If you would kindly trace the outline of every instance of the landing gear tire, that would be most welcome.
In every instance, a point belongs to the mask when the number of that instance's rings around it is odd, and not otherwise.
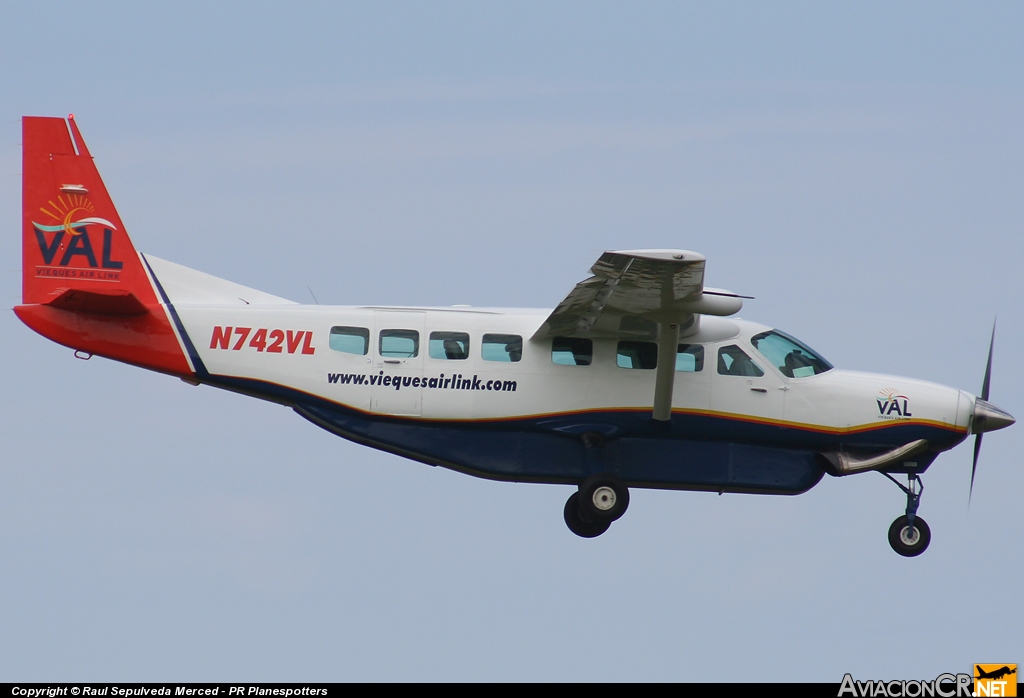
[[[611,521],[600,521],[586,520],[581,516],[580,493],[576,492],[569,497],[564,508],[564,519],[569,530],[578,536],[585,538],[594,538],[604,533],[609,528]]]
[[[610,475],[597,475],[587,479],[580,487],[579,491],[580,513],[582,518],[610,523],[618,519],[625,513],[629,503],[629,492],[627,486],[617,477]]]
[[[905,515],[896,519],[889,528],[888,536],[889,542],[894,551],[905,557],[911,557],[918,556],[926,550],[930,542],[931,534],[927,523],[920,517],[915,517],[913,528],[909,524],[909,518]]]

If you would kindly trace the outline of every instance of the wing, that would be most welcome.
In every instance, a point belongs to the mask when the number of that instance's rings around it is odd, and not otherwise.
[[[579,283],[555,309],[533,336],[535,340],[553,336],[657,340],[659,322],[672,322],[682,330],[691,325],[695,314],[732,315],[742,307],[741,298],[728,292],[703,289],[706,258],[698,253],[682,250],[631,250],[604,252],[591,269],[593,276]]]

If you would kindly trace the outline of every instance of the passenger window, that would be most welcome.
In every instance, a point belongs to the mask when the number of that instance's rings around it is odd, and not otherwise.
[[[730,345],[719,349],[718,358],[718,373],[724,375],[760,377],[764,375],[763,370],[755,363],[736,345]]]
[[[484,334],[482,340],[482,358],[487,361],[512,362],[518,362],[522,359],[523,343],[522,337],[518,335],[502,334]]]
[[[460,332],[431,332],[429,338],[429,356],[434,359],[461,360],[467,359],[469,355],[469,334]]]
[[[331,327],[329,338],[329,347],[333,350],[345,353],[360,355],[366,355],[368,351],[369,330],[365,328],[342,326]]]
[[[656,343],[635,341],[619,341],[617,347],[617,365],[622,368],[639,369],[655,369],[657,365],[658,352]]]
[[[412,358],[418,356],[419,333],[414,330],[395,329],[391,330],[381,330],[379,337],[379,353],[381,357],[394,358]]]
[[[592,360],[593,348],[591,339],[561,337],[554,337],[552,344],[552,362],[561,365],[590,365]]]
[[[677,350],[675,370],[679,372],[697,372],[702,371],[704,360],[704,347],[700,345],[679,344]]]

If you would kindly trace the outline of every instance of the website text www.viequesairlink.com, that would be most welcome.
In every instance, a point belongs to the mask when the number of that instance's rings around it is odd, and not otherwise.
[[[362,385],[387,387],[399,390],[406,388],[418,388],[448,390],[515,392],[517,389],[517,381],[509,380],[480,378],[476,373],[471,377],[458,373],[447,377],[443,373],[435,377],[404,376],[390,375],[380,371],[376,373],[327,373],[327,383],[342,385]]]

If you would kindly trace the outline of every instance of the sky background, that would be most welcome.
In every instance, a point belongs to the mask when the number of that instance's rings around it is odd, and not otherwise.
[[[707,283],[752,296],[741,316],[792,332],[842,368],[900,374],[979,392],[993,319],[998,318],[991,401],[1018,416],[1024,413],[1022,230],[1024,219],[1024,3],[450,3],[11,3],[0,4],[0,276],[6,308],[20,303],[20,116],[74,114],[138,250],[302,302],[392,304],[554,307],[605,249],[679,247],[707,255]],[[745,680],[927,679],[980,662],[1024,662],[1020,601],[1024,429],[1019,426],[986,437],[970,509],[971,441],[940,457],[928,472],[920,513],[931,525],[933,544],[921,558],[901,559],[886,543],[887,526],[905,508],[905,495],[877,473],[826,479],[803,496],[781,497],[633,490],[628,514],[599,539],[579,540],[561,521],[568,487],[487,482],[360,447],[319,430],[287,409],[96,358],[84,363],[3,312],[0,326],[0,681]]]

